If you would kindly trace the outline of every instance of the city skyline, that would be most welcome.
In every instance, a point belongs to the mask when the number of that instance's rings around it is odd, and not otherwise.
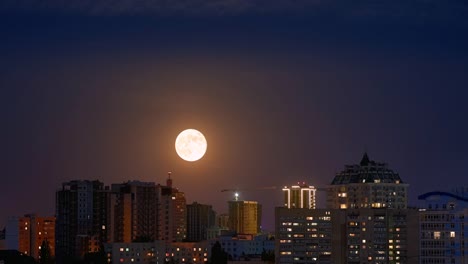
[[[282,201],[272,207],[262,211],[261,213],[263,220],[260,224],[262,231],[273,232],[274,218],[268,218],[273,214],[276,207],[289,207],[285,204],[284,195],[284,191],[287,186],[268,186],[264,187],[252,186],[243,190],[242,188],[234,189],[223,189],[219,192],[225,192],[229,193],[229,198],[224,201],[226,207],[220,211],[213,211],[218,215],[227,214],[230,210],[230,204],[239,200],[239,202],[256,203],[259,201],[248,201],[247,195],[242,195],[242,193],[269,191],[275,192],[275,195],[266,195],[265,200],[271,200],[272,197]],[[341,172],[337,172],[333,181],[329,185],[321,186],[309,186],[310,188],[317,187],[320,192],[316,194],[316,190],[314,189],[313,199],[317,201],[318,206],[317,209],[332,208],[328,203],[330,198],[325,195],[324,191],[332,192],[334,181],[344,174],[351,173],[347,170],[354,169],[355,171],[357,167],[362,166],[364,162],[373,164],[380,168],[382,166],[386,167],[389,165],[385,162],[377,162],[369,158],[367,152],[364,152],[361,161],[354,164],[344,164],[345,170]],[[104,187],[109,188],[112,186],[121,186],[134,184],[139,185],[164,186],[172,186],[173,183],[172,172],[168,172],[165,179],[166,185],[162,182],[144,182],[137,180],[129,180],[117,183],[115,182],[109,183],[103,182],[98,179],[74,179],[70,182],[79,181],[87,181],[89,185],[96,181]],[[419,207],[423,202],[419,200],[421,195],[437,191],[458,193],[460,190],[464,192],[466,186],[458,186],[449,190],[435,189],[425,193],[416,194],[418,200],[411,201],[407,206],[415,208]],[[38,213],[36,212],[27,212],[17,215],[11,215],[4,219],[5,221],[25,215]],[[411,197],[411,191],[405,191],[406,194],[402,196],[398,193],[397,197],[403,197],[406,204],[407,197]],[[397,173],[396,176],[399,184],[408,187],[405,181],[400,179]],[[292,187],[296,187],[307,184],[304,182],[296,182],[297,186]],[[186,204],[198,203],[198,201],[187,200]],[[182,192],[183,195],[184,190],[180,190],[175,184],[174,189]],[[44,214],[44,216],[52,216],[56,214]],[[67,185],[69,182],[63,182],[62,185]],[[207,205],[212,206],[213,203],[208,202]],[[383,209],[389,206],[382,205]],[[258,205],[262,206],[261,201]],[[392,174],[395,172],[389,170]],[[316,195],[320,198],[315,198]],[[54,207],[57,206],[54,202]],[[322,192],[322,195],[318,194]],[[463,192],[461,195],[465,195]]]
[[[409,5],[400,0],[376,5],[364,0],[360,5],[346,5],[337,1],[296,1],[296,5],[280,0],[268,3],[253,1],[244,7],[237,1],[202,1],[195,7],[181,1],[179,5],[146,5],[120,0],[118,7],[102,1],[63,5],[53,0],[45,4],[34,1],[5,1],[0,4],[0,57],[0,65],[1,159],[0,228],[6,224],[7,217],[27,214],[54,215],[55,192],[63,182],[77,179],[100,180],[106,184],[137,180],[144,182],[165,183],[167,171],[172,171],[175,185],[186,194],[187,203],[212,204],[216,213],[225,213],[232,194],[221,189],[243,189],[241,199],[257,201],[263,206],[263,219],[273,228],[273,207],[283,205],[281,189],[260,189],[267,186],[286,187],[299,181],[318,187],[327,186],[345,164],[358,164],[365,151],[373,160],[387,163],[408,185],[409,205],[416,203],[418,195],[435,190],[446,191],[467,183],[464,166],[468,161],[468,124],[464,121],[468,110],[467,99],[468,39],[465,33],[468,25],[466,4],[419,1]],[[177,155],[173,145],[178,133],[187,128],[199,129],[206,137],[209,146],[205,156],[195,163],[184,162]],[[317,205],[324,205],[318,192]]]

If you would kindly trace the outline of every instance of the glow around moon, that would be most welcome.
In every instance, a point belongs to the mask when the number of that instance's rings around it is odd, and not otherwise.
[[[175,148],[178,155],[184,160],[192,162],[201,159],[204,155],[207,149],[207,141],[202,133],[194,129],[188,129],[181,132],[177,137],[175,143]]]

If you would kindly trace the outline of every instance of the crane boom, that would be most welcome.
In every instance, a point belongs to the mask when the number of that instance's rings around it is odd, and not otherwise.
[[[237,189],[222,189],[221,192],[232,192],[243,191],[260,190],[268,190],[277,189],[277,187],[275,186],[263,186],[265,187],[249,188],[245,189],[241,188]]]

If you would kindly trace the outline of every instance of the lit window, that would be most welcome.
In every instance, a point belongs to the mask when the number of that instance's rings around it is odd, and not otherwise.
[[[450,232],[450,237],[453,238],[455,238],[455,232],[453,231]]]
[[[439,231],[435,231],[434,234],[434,239],[440,239],[440,237],[441,233]]]

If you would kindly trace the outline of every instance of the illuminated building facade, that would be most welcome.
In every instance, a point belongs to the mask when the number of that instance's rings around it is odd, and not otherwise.
[[[55,256],[55,217],[41,217],[34,214],[29,214],[22,217],[14,217],[9,219],[6,231],[7,243],[9,249],[15,249],[22,253],[34,257],[37,261],[39,258],[39,253],[44,240],[49,246],[51,256]]]
[[[284,194],[284,206],[288,208],[303,208],[314,209],[316,205],[315,204],[315,194],[316,190],[314,186],[309,186],[303,182],[297,184],[299,185],[294,185],[290,187],[285,186],[282,190]]]
[[[344,213],[337,210],[316,209],[312,210],[305,208],[297,208],[275,207],[275,223],[276,237],[275,257],[276,263],[286,264],[315,263],[343,263],[344,255],[344,247],[341,246],[341,242],[344,232],[343,227],[340,223],[344,222]]]
[[[418,263],[418,247],[416,242],[418,238],[418,209],[390,209],[380,208],[376,209],[368,208],[362,208],[360,209],[354,209],[344,210],[346,213],[346,219],[345,223],[346,227],[345,240],[343,245],[346,245],[346,254],[345,263],[363,263],[367,262],[384,264],[389,263],[401,264],[404,263]]]
[[[107,263],[118,264],[165,264],[166,242],[162,241],[155,241],[153,242],[144,242],[122,243],[119,242],[106,244],[105,248]]]
[[[260,233],[261,224],[262,208],[258,202],[254,201],[242,201],[236,200],[234,201],[228,201],[229,215],[229,228],[239,234],[250,234],[254,235]]]
[[[336,209],[308,209],[277,207],[275,212],[276,224],[276,263],[284,264],[315,263],[347,263],[351,264],[366,263],[418,263],[417,252],[417,244],[411,241],[417,241],[418,219],[418,212],[414,209],[395,210],[391,209],[350,209],[346,210]]]
[[[420,210],[419,235],[419,255],[421,264],[439,264],[452,263],[457,264],[468,263],[468,188],[464,191],[451,193],[447,192],[430,192],[419,196],[418,199],[424,202],[424,206]]]
[[[327,191],[327,208],[342,209],[375,208],[403,209],[407,208],[407,194],[408,184],[404,184],[397,173],[388,168],[388,164],[371,161],[366,152],[360,163],[355,165],[346,165],[344,170],[336,175]]]
[[[171,242],[159,240],[159,241],[148,242],[118,243],[110,243],[105,245],[105,249],[107,258],[107,263],[120,264],[165,264],[169,263],[190,264],[206,264],[209,258],[208,256],[209,252],[206,241],[202,242]]]
[[[366,263],[392,263],[396,264],[409,263],[419,263],[419,244],[413,242],[418,240],[419,234],[418,209],[407,208],[407,184],[403,184],[398,174],[389,169],[385,163],[378,163],[370,160],[365,153],[359,165],[346,166],[344,171],[337,174],[327,189],[327,201],[325,209],[292,208],[287,206],[276,208],[276,263],[347,263],[351,264]]]
[[[212,248],[208,248],[208,241],[201,241],[199,242],[174,242],[166,244],[165,263],[179,263],[202,264],[206,264],[209,259],[209,252]]]

